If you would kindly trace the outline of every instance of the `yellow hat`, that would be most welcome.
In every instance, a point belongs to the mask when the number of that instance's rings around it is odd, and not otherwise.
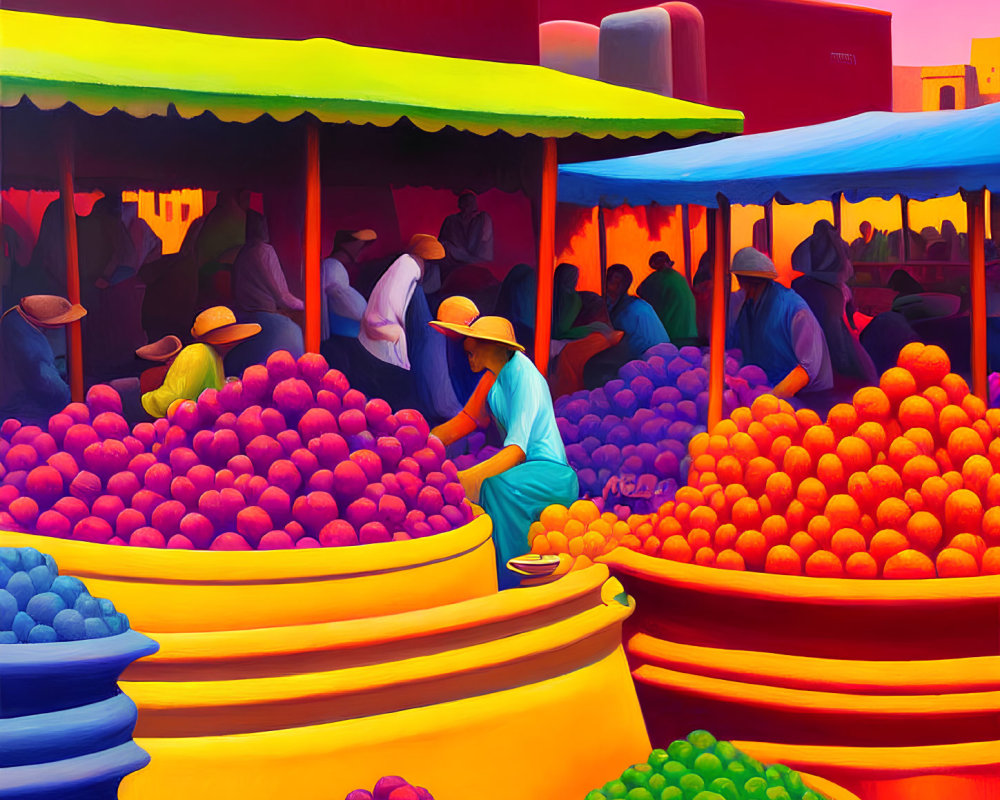
[[[224,306],[214,306],[203,311],[197,316],[190,333],[197,341],[208,344],[229,344],[247,339],[261,332],[261,326],[255,323],[244,324],[238,323],[232,310]]]
[[[517,342],[512,324],[507,319],[497,316],[484,316],[478,318],[470,325],[437,321],[430,321],[430,325],[439,331],[490,342],[499,343],[523,352],[525,348]]]
[[[460,295],[456,295],[444,299],[438,307],[437,322],[456,323],[470,326],[480,315],[478,307],[471,299]]]
[[[436,237],[428,234],[415,234],[411,239],[407,248],[409,253],[425,260],[436,260],[444,258],[446,254],[445,250]]]

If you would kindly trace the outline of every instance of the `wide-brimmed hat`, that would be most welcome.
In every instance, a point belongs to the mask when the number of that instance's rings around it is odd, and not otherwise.
[[[778,278],[778,272],[773,262],[767,255],[752,247],[743,247],[733,257],[731,269],[732,274],[740,276],[774,280]]]
[[[437,320],[439,322],[469,326],[481,315],[475,303],[467,297],[459,295],[454,295],[443,300],[438,307]]]
[[[21,314],[31,323],[45,327],[56,327],[69,324],[79,320],[87,314],[87,310],[80,304],[74,304],[64,297],[53,295],[31,295],[21,299],[18,307]]]
[[[349,232],[351,237],[358,241],[369,242],[376,240],[377,236],[376,232],[372,229],[367,229],[367,228]]]
[[[174,356],[182,349],[183,345],[180,339],[174,335],[168,335],[154,342],[150,343],[135,350],[137,356],[145,360],[159,362],[165,362]]]
[[[261,325],[254,323],[238,323],[232,310],[224,306],[214,306],[203,311],[197,316],[190,334],[198,341],[206,344],[227,344],[241,341],[249,338],[261,332]]]
[[[495,316],[483,316],[478,318],[469,325],[455,323],[441,322],[436,320],[429,323],[435,329],[445,333],[449,332],[465,337],[498,343],[519,350],[523,352],[525,348],[517,342],[513,327],[510,321],[503,317]]]
[[[427,234],[415,234],[411,239],[407,249],[410,254],[417,256],[425,260],[437,260],[445,257],[446,253],[444,248],[435,236]]]

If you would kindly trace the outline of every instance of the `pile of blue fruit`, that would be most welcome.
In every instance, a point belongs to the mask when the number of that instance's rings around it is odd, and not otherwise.
[[[626,513],[651,513],[673,497],[678,485],[685,483],[688,470],[688,443],[693,436],[706,430],[708,406],[708,350],[691,346],[678,349],[674,344],[660,344],[648,350],[643,359],[629,362],[619,370],[619,378],[591,391],[583,390],[558,398],[554,407],[569,463],[578,473],[581,497],[594,499],[602,509],[613,510],[619,506],[628,507]],[[755,365],[740,366],[741,353],[730,350],[725,361],[724,414],[729,415],[737,406],[748,405],[758,396],[770,391],[764,371]],[[469,453],[454,459],[461,470],[494,454],[497,448],[485,447],[485,439],[481,434],[470,442]]]
[[[807,787],[798,773],[784,765],[765,766],[725,741],[719,741],[706,730],[693,731],[686,739],[673,741],[667,749],[654,749],[646,762],[635,764],[624,771],[620,777],[587,794],[585,800],[820,800],[823,796]]]
[[[257,550],[356,545],[419,538],[454,529],[471,520],[473,513],[453,464],[419,412],[407,409],[394,412],[384,400],[367,398],[316,353],[297,359],[280,350],[219,390],[206,389],[197,400],[172,403],[166,417],[130,427],[122,415],[122,399],[109,385],[92,386],[84,403],[73,403],[50,418],[45,429],[9,419],[0,424],[0,527],[95,543],[183,549]]]
[[[60,575],[57,565],[51,556],[29,547],[18,548],[0,547],[0,644],[45,643],[97,639],[124,633],[129,629],[128,617],[116,611],[112,601],[91,596],[83,582],[72,576]]]
[[[403,778],[398,776],[384,776],[378,780],[372,791],[362,789],[354,790],[348,794],[345,800],[434,800],[428,789],[418,786],[413,786]]]

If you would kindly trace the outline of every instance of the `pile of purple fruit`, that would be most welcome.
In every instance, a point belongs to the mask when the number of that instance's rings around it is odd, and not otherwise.
[[[379,779],[375,785],[373,791],[362,789],[355,790],[349,793],[344,800],[433,800],[432,796],[428,790],[422,787],[412,785],[400,776],[386,776]]]
[[[0,529],[17,529],[49,536],[107,544],[188,549],[259,550],[366,544],[420,538],[453,529],[470,521],[473,514],[453,464],[419,412],[406,409],[394,412],[384,400],[366,398],[320,356],[308,353],[296,360],[286,351],[279,351],[218,390],[205,390],[197,400],[173,403],[166,418],[129,427],[122,414],[121,397],[106,384],[90,388],[85,403],[73,403],[50,418],[45,430],[9,419],[0,424]]]

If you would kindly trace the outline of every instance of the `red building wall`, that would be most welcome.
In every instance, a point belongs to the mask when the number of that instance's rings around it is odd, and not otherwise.
[[[458,57],[538,64],[538,0],[505,0],[498,2],[459,0],[271,0],[4,0],[3,8],[203,32],[241,36],[298,39],[324,37],[361,45]]]
[[[742,110],[747,116],[746,132],[757,132],[817,123],[872,110],[892,110],[891,17],[888,13],[806,0],[686,0],[699,9],[705,18],[709,104]],[[597,24],[608,14],[654,5],[640,0],[540,0],[541,22],[567,18]]]

